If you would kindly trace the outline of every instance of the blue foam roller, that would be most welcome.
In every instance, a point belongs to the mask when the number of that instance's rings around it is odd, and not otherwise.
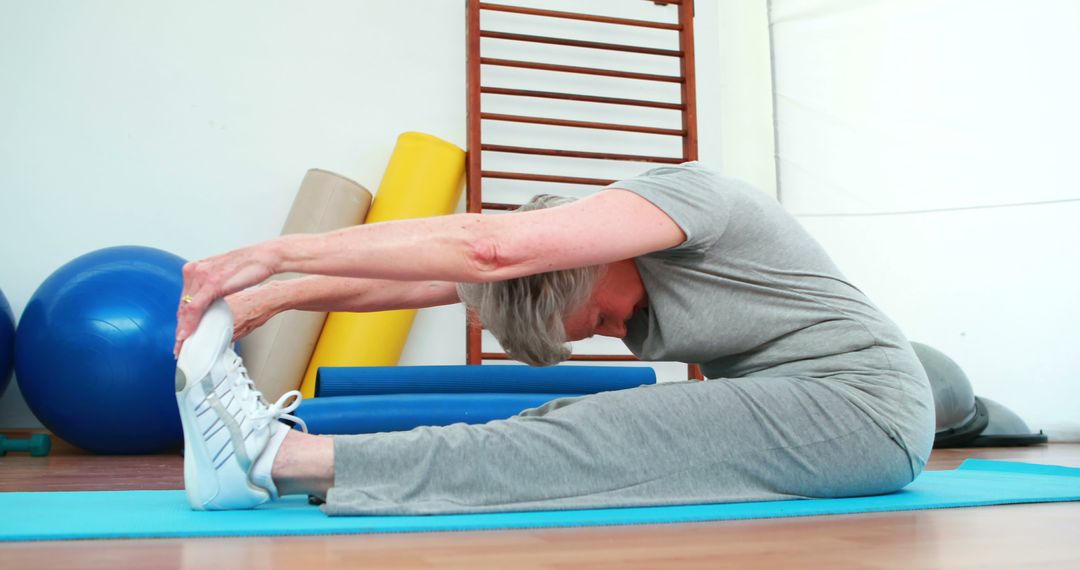
[[[321,367],[317,373],[315,397],[417,393],[564,393],[587,394],[631,388],[656,382],[655,371],[650,367],[604,366],[556,366],[539,368],[522,365],[489,365],[485,366],[405,366],[383,367]]]
[[[580,394],[409,394],[405,395],[383,395],[347,396],[306,400],[297,408],[295,415],[305,421],[311,434],[357,434],[396,431],[407,431],[420,426],[442,426],[458,423],[478,424],[511,417],[527,409],[535,408],[557,398],[578,396]]]

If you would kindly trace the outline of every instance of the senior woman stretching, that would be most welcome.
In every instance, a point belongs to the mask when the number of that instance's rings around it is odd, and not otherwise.
[[[898,327],[847,281],[812,237],[770,197],[694,163],[654,169],[579,200],[539,197],[519,212],[496,216],[467,214],[375,224],[315,235],[290,235],[185,266],[185,295],[178,311],[178,399],[186,430],[185,482],[194,509],[249,508],[289,493],[325,496],[327,514],[412,514],[662,505],[870,495],[900,490],[923,469],[933,441],[933,400],[924,370]],[[262,401],[228,344],[284,309],[362,311],[428,307],[461,301],[471,306],[511,356],[534,365],[552,365],[568,357],[567,341],[598,335],[618,337],[641,359],[700,363],[708,381],[666,383],[555,401],[506,420],[364,435],[316,436],[293,430],[278,420],[296,407],[300,395],[293,391],[271,406]],[[277,272],[303,272],[314,276],[247,289]]]

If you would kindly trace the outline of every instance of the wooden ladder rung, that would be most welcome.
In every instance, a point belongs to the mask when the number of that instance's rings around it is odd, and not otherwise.
[[[637,357],[630,355],[583,355],[573,354],[568,360],[576,361],[640,361]],[[510,357],[504,353],[492,352],[482,352],[480,356],[484,360],[510,360]]]
[[[480,10],[486,10],[531,15],[611,24],[681,31],[682,26],[678,24],[672,24],[647,20],[642,20],[611,17],[580,13],[539,9],[480,2],[478,6]]]
[[[588,95],[505,88],[485,86],[480,86],[480,93],[502,95],[543,98],[609,104],[647,107],[677,110],[685,110],[685,105],[678,103],[673,103],[653,101],[606,97]]]
[[[642,126],[569,120],[491,113],[481,113],[481,120],[490,120],[559,126],[629,132],[675,136],[684,136],[686,131],[679,129],[672,129]]]
[[[617,182],[617,180],[613,180],[579,177],[572,177],[522,173],[498,171],[481,171],[481,178],[506,179],[572,184],[606,186]]]
[[[515,210],[521,206],[520,204],[499,203],[491,202],[481,202],[481,210],[499,210],[510,211]]]
[[[570,158],[578,158],[655,163],[679,164],[687,161],[683,157],[664,157],[640,155],[592,152],[511,146],[502,145],[482,144],[480,150],[485,151],[519,154],[551,156]]]
[[[480,30],[480,36],[487,38],[575,47],[652,55],[672,57],[683,57],[683,51],[666,49],[597,42],[513,33],[490,30]]]
[[[675,83],[683,83],[685,79],[681,76],[673,76],[605,69],[584,67],[506,59],[481,57],[479,64],[486,65],[530,69],[559,72],[642,80]]]

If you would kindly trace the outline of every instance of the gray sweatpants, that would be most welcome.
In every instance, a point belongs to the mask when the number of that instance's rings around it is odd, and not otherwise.
[[[556,401],[512,418],[479,425],[459,424],[400,432],[334,437],[335,483],[322,510],[329,515],[433,514],[688,504],[870,495],[892,492],[908,484],[917,474],[904,447],[872,421],[850,395],[818,378],[750,377],[741,379],[667,383]]]

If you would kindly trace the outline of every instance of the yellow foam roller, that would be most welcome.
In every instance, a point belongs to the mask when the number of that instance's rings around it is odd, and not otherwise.
[[[415,132],[400,134],[366,219],[367,224],[396,220],[444,215],[454,212],[460,200],[465,166],[465,153],[461,148],[433,136]],[[416,310],[398,310],[373,313],[329,313],[301,385],[301,393],[308,398],[313,397],[317,370],[323,366],[391,366],[397,364],[416,314]]]

